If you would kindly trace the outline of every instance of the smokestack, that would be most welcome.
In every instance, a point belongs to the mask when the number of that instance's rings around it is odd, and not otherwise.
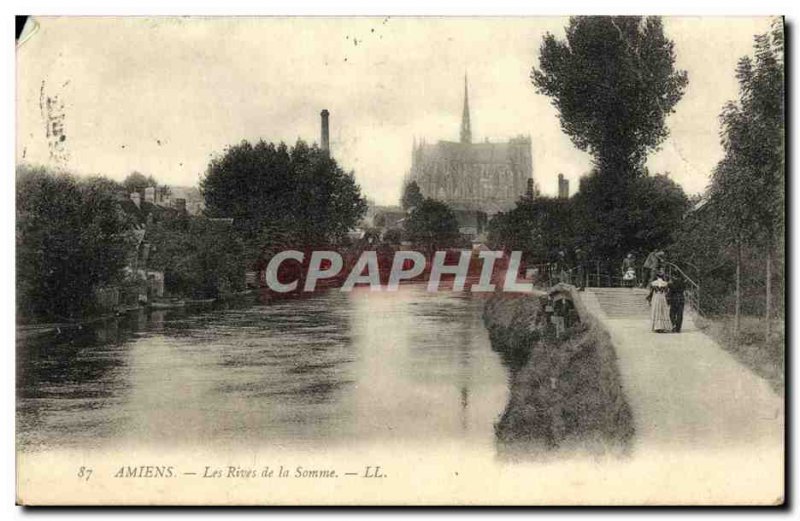
[[[329,137],[329,112],[326,108],[321,111],[321,149],[329,153],[330,152]]]
[[[562,199],[569,199],[569,180],[565,178],[563,174],[559,173],[558,176],[558,197]]]

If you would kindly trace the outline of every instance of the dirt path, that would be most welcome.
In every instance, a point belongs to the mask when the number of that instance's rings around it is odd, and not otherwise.
[[[684,448],[692,450],[757,450],[761,448],[783,452],[784,403],[782,399],[772,391],[767,382],[738,362],[715,342],[696,328],[689,312],[685,316],[683,332],[679,334],[660,334],[651,332],[644,290],[598,289],[582,293],[582,299],[588,310],[604,324],[611,336],[618,358],[618,363],[627,397],[633,410],[636,433],[636,451],[651,448]]]

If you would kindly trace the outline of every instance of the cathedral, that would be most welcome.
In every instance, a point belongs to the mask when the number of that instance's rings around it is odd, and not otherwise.
[[[414,143],[412,155],[412,165],[407,181],[416,181],[423,195],[445,202],[456,211],[482,212],[489,216],[513,208],[517,200],[525,194],[532,176],[532,157],[530,137],[520,136],[501,143],[472,143],[467,81],[465,76],[463,110],[459,142],[441,140],[435,144]]]

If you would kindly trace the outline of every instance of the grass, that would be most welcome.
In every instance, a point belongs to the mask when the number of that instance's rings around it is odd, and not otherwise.
[[[488,299],[485,305],[483,317],[493,349],[500,355],[504,363],[514,374],[524,366],[530,355],[532,345],[541,338],[541,295],[525,295],[499,294]]]
[[[740,362],[756,374],[767,380],[774,391],[783,397],[785,390],[785,324],[783,319],[773,319],[770,337],[766,338],[765,321],[762,317],[742,316],[740,322],[740,330],[738,335],[734,335],[734,316],[725,315],[711,318],[697,318],[697,326],[736,358]]]
[[[501,454],[513,457],[533,456],[539,458],[562,450],[601,453],[626,451],[634,430],[632,415],[621,386],[614,350],[607,332],[598,325],[591,322],[577,324],[567,330],[567,334],[558,339],[548,333],[536,310],[542,304],[537,297],[527,297],[522,299],[493,302],[487,306],[485,317],[494,349],[501,353],[524,351],[527,356],[518,360],[518,366],[511,369],[509,402],[495,429]]]

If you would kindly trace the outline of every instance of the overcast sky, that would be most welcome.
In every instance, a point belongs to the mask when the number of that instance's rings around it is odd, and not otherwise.
[[[330,110],[332,153],[345,168],[354,171],[365,195],[381,204],[396,204],[409,167],[413,137],[431,142],[458,139],[465,70],[469,76],[473,140],[501,141],[523,133],[532,137],[534,178],[545,194],[556,194],[558,172],[564,173],[574,187],[591,166],[587,155],[577,150],[563,133],[549,99],[536,93],[529,80],[531,66],[538,63],[538,47],[546,31],[563,37],[567,18],[169,18],[38,18],[39,29],[18,48],[18,160],[43,164],[50,162],[40,93],[64,101],[63,166],[81,175],[98,173],[120,180],[134,169],[172,185],[196,185],[210,158],[240,140],[319,141],[319,111]],[[667,122],[672,135],[648,161],[651,171],[669,173],[689,193],[702,192],[720,155],[718,114],[725,102],[738,96],[734,70],[738,58],[752,52],[752,36],[769,28],[767,18],[692,18],[665,18],[666,34],[676,42],[677,66],[688,71],[690,85]]]

